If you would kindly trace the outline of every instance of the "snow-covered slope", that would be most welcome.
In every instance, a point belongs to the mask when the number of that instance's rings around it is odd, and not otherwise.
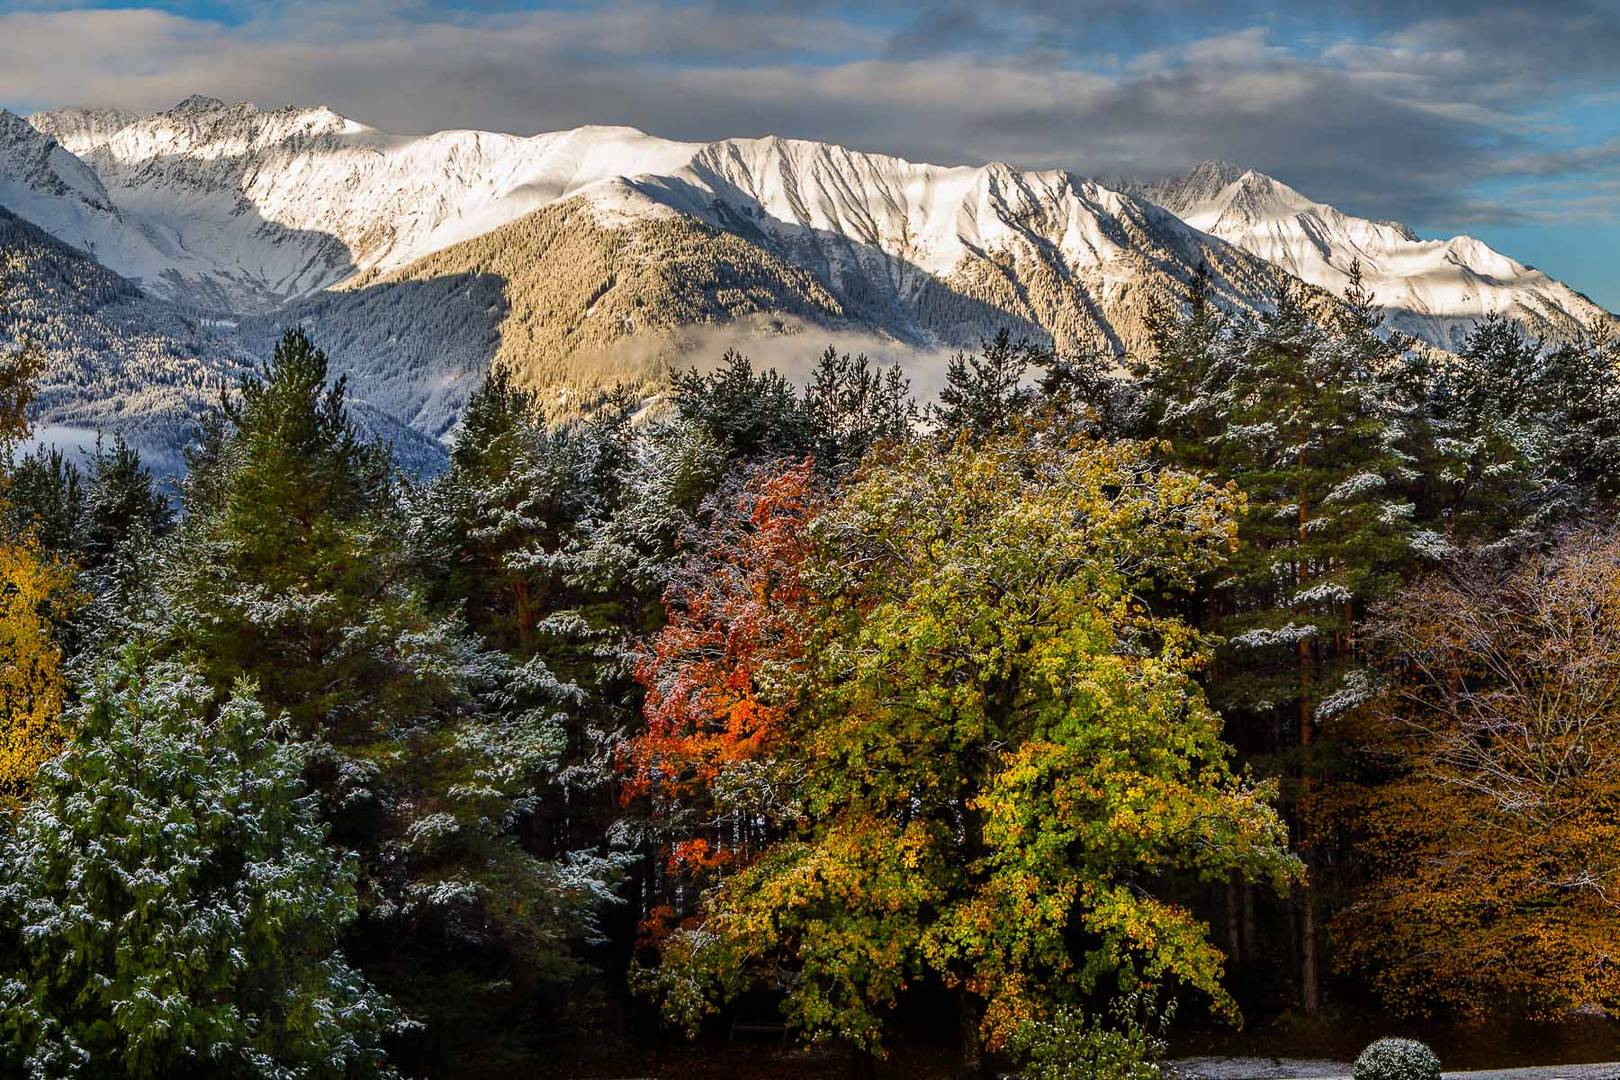
[[[142,119],[142,115],[133,111],[114,108],[68,107],[52,111],[32,114],[28,119],[29,123],[40,131],[55,138],[65,149],[76,155],[84,155],[104,143],[120,130]]]
[[[430,436],[443,435],[487,364],[500,357],[540,386],[643,379],[742,336],[804,337],[811,353],[833,332],[914,350],[961,349],[1000,329],[1050,338],[1061,347],[1141,348],[1153,310],[1179,301],[1198,267],[1208,268],[1219,302],[1239,308],[1263,304],[1288,274],[1339,294],[1355,261],[1395,325],[1447,347],[1487,312],[1508,312],[1551,334],[1607,316],[1583,296],[1469,238],[1424,242],[1402,226],[1353,218],[1260,174],[1213,163],[1159,185],[1106,184],[1054,170],[931,165],[819,143],[771,137],[685,144],[621,127],[589,127],[524,137],[467,130],[395,136],[321,108],[260,109],[198,96],[149,117],[105,109],[67,109],[21,119],[0,112],[0,204],[164,301],[167,314],[234,328],[232,348],[259,356],[288,321],[307,322],[371,404]]]
[[[1120,348],[1141,344],[1149,303],[1175,297],[1200,262],[1212,265],[1224,297],[1234,304],[1257,303],[1276,275],[1264,263],[1205,235],[1152,205],[1061,171],[1022,171],[998,162],[980,167],[940,167],[818,143],[771,137],[711,143],[671,174],[641,176],[598,186],[587,193],[594,203],[634,217],[637,196],[736,235],[813,274],[838,296],[850,316],[919,342],[973,343],[989,324],[1014,322],[1070,345],[1105,343]]]
[[[0,110],[0,206],[44,229],[58,239],[91,255],[104,265],[133,280],[161,280],[165,274],[203,273],[207,268],[196,261],[183,247],[149,230],[122,212],[93,169],[49,136],[8,111]]]
[[[1008,167],[942,168],[806,142],[769,138],[713,143],[672,173],[612,178],[396,270],[377,270],[271,315],[244,320],[241,333],[261,342],[287,317],[304,321],[350,363],[356,382],[425,431],[444,432],[487,363],[498,358],[536,387],[649,381],[733,345],[781,363],[808,362],[834,334],[869,352],[970,349],[1002,328],[1074,348],[1097,345],[1122,352],[1143,346],[1151,307],[1180,299],[1199,264],[1210,266],[1221,299],[1236,307],[1263,303],[1280,275],[1269,264],[1187,226],[1162,209],[1059,172],[1023,173]]]
[[[240,345],[204,321],[146,294],[87,255],[0,208],[0,252],[4,252],[8,332],[43,345],[46,358],[33,411],[39,439],[79,447],[92,445],[98,433],[123,435],[160,474],[180,471],[183,449],[202,414],[218,405],[220,392],[233,386],[250,361]],[[443,448],[364,400],[358,400],[357,416],[364,428],[393,443],[400,464],[420,473],[443,466]]]
[[[938,167],[823,144],[768,138],[696,144],[659,139],[629,128],[588,127],[526,138],[466,130],[404,137],[378,131],[323,108],[273,110],[195,96],[164,112],[117,126],[121,116],[106,111],[71,110],[35,115],[32,124],[78,148],[105,194],[110,220],[60,236],[78,244],[82,234],[109,267],[173,299],[236,311],[264,311],[339,283],[363,271],[389,272],[574,195],[586,195],[602,220],[620,225],[673,211],[766,244],[853,296],[871,282],[885,300],[911,297],[1008,251],[1034,250],[1062,276],[1084,271],[1121,283],[1135,277],[1140,262],[1163,262],[1164,252],[1136,250],[1124,216],[1188,254],[1208,240],[1124,196],[1060,172],[1022,172],[1006,166]],[[55,232],[59,226],[35,206],[17,210]],[[157,265],[139,240],[169,255],[169,265]],[[115,244],[120,229],[136,238]]]
[[[450,131],[421,136],[397,136],[354,122],[326,108],[287,108],[270,111],[196,95],[163,112],[125,124],[108,134],[106,114],[73,109],[29,118],[42,131],[57,132],[77,146],[123,216],[147,233],[172,241],[194,261],[162,273],[108,251],[107,265],[170,297],[235,310],[264,310],[340,282],[361,269],[400,267],[438,249],[487,231],[599,180],[676,167],[698,148],[619,128],[586,128],[525,138],[477,131]]]
[[[1423,240],[1404,225],[1354,217],[1311,199],[1273,177],[1218,162],[1206,162],[1183,177],[1142,188],[1143,195],[1174,212],[1192,226],[1219,237],[1330,292],[1343,293],[1353,263],[1360,262],[1365,285],[1389,313],[1393,324],[1437,345],[1455,345],[1481,317],[1493,313],[1509,314],[1548,336],[1571,332],[1610,316],[1584,295],[1466,235],[1444,240]]]
[[[1351,261],[1360,259],[1368,284],[1401,326],[1444,346],[1485,313],[1504,310],[1552,332],[1599,317],[1601,311],[1578,293],[1468,237],[1424,242],[1399,225],[1355,219],[1267,177],[1211,162],[1182,178],[1126,193],[1058,171],[1021,171],[1008,166],[940,167],[818,143],[768,138],[697,144],[660,139],[629,128],[589,127],[525,137],[474,131],[393,136],[320,107],[265,110],[196,95],[161,113],[140,118],[115,110],[70,109],[34,115],[32,126],[58,140],[54,159],[41,164],[43,142],[12,119],[0,129],[0,159],[8,163],[1,203],[95,255],[110,268],[169,298],[233,312],[265,312],[362,275],[386,274],[566,199],[584,195],[602,222],[623,227],[671,211],[732,233],[814,273],[865,319],[907,318],[880,308],[911,302],[943,281],[975,280],[980,291],[1002,292],[1055,335],[1102,336],[1126,344],[1135,336],[1094,315],[1073,319],[1075,287],[1086,294],[1079,306],[1109,306],[1159,272],[1177,278],[1185,263],[1212,250],[1240,276],[1254,276],[1203,232],[1334,293],[1343,289]],[[1023,267],[1046,277],[1030,296]],[[1247,294],[1256,280],[1232,282],[1234,293]],[[1155,214],[1139,195],[1180,217]]]

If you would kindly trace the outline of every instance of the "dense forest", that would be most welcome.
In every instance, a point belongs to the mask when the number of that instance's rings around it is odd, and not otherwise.
[[[81,461],[24,446],[41,351],[14,328],[0,371],[0,582],[0,1056],[17,1076],[593,1075],[589,1063],[747,1037],[809,1044],[842,1075],[888,1075],[911,1044],[942,1045],[943,1076],[1148,1077],[1174,1031],[1287,1017],[1548,1018],[1620,1009],[1620,350],[1606,335],[1544,343],[1505,318],[1484,321],[1455,355],[1388,331],[1358,284],[1337,304],[1284,288],[1261,313],[1224,311],[1195,280],[1188,303],[1157,314],[1143,355],[1067,354],[1004,334],[952,361],[938,399],[919,404],[900,371],[828,349],[801,386],[736,354],[677,378],[656,403],[609,392],[556,416],[498,365],[468,404],[442,474],[417,478],[362,432],[314,328],[290,331],[199,428],[172,498],[119,439]]]

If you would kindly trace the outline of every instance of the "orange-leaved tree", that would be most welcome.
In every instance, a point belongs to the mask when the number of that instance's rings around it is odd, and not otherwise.
[[[645,731],[629,743],[623,764],[625,797],[648,800],[663,854],[658,870],[666,903],[653,905],[652,928],[658,930],[719,873],[747,862],[771,834],[786,808],[775,804],[781,790],[772,753],[782,719],[795,700],[794,682],[803,659],[807,591],[801,574],[810,547],[805,528],[823,506],[811,461],[788,467],[761,467],[731,499],[719,499],[699,549],[681,564],[664,597],[668,621],[637,662],[636,674],[645,689]]]
[[[1546,1015],[1577,1007],[1620,1009],[1620,810],[1620,535],[1578,536],[1506,570],[1472,563],[1414,585],[1382,609],[1367,640],[1381,652],[1385,685],[1352,719],[1361,784],[1343,786],[1329,804],[1335,819],[1355,836],[1364,881],[1332,924],[1340,966],[1362,973],[1387,1002],[1402,1011],[1476,1014],[1507,1005]]]

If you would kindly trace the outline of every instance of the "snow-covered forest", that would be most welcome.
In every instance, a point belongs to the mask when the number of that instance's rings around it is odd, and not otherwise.
[[[765,1045],[730,1074],[911,1075],[1156,1077],[1155,1062],[1197,1033],[1290,1021],[1320,1031],[1352,1015],[1389,1032],[1429,1019],[1552,1017],[1616,1008],[1620,795],[1620,345],[1604,329],[1549,342],[1492,317],[1446,354],[1388,328],[1355,273],[1340,304],[1285,284],[1254,311],[1213,304],[1206,284],[1148,318],[1149,341],[1121,376],[1112,350],[1060,352],[1003,333],[951,362],[939,397],[920,407],[900,371],[828,348],[801,386],[736,354],[669,381],[660,410],[626,389],[560,415],[498,363],[466,401],[444,471],[423,480],[371,436],[333,372],[352,327],[329,342],[314,307],[213,404],[171,488],[119,437],[81,458],[31,444],[29,417],[50,409],[47,352],[119,327],[61,322],[32,293],[12,303],[0,388],[5,477],[0,525],[0,1053],[10,1074],[37,1076],[622,1076],[660,1061],[661,1075],[721,1075],[739,1039]],[[152,370],[152,409],[187,408],[204,388],[163,381],[164,354],[133,341],[126,375]]]

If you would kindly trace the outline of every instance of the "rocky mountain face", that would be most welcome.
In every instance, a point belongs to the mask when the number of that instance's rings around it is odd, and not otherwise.
[[[1401,226],[1349,217],[1260,174],[1212,163],[1160,184],[1103,184],[1064,172],[921,164],[820,143],[770,138],[684,144],[625,128],[591,127],[526,137],[463,130],[404,137],[376,130],[324,108],[267,110],[196,96],[151,117],[87,108],[0,119],[0,204],[91,264],[99,264],[168,337],[195,352],[195,379],[206,381],[246,356],[261,356],[284,325],[306,322],[351,377],[356,397],[432,439],[446,434],[486,366],[497,358],[540,387],[648,381],[723,344],[820,347],[831,336],[894,352],[968,348],[1003,326],[1071,348],[1139,349],[1155,306],[1179,303],[1197,267],[1206,266],[1222,304],[1258,306],[1288,274],[1339,293],[1354,261],[1396,325],[1446,347],[1486,312],[1505,311],[1553,333],[1608,316],[1580,294],[1465,237],[1425,242]],[[96,414],[105,384],[83,383],[84,416]],[[108,370],[125,362],[109,349]]]

